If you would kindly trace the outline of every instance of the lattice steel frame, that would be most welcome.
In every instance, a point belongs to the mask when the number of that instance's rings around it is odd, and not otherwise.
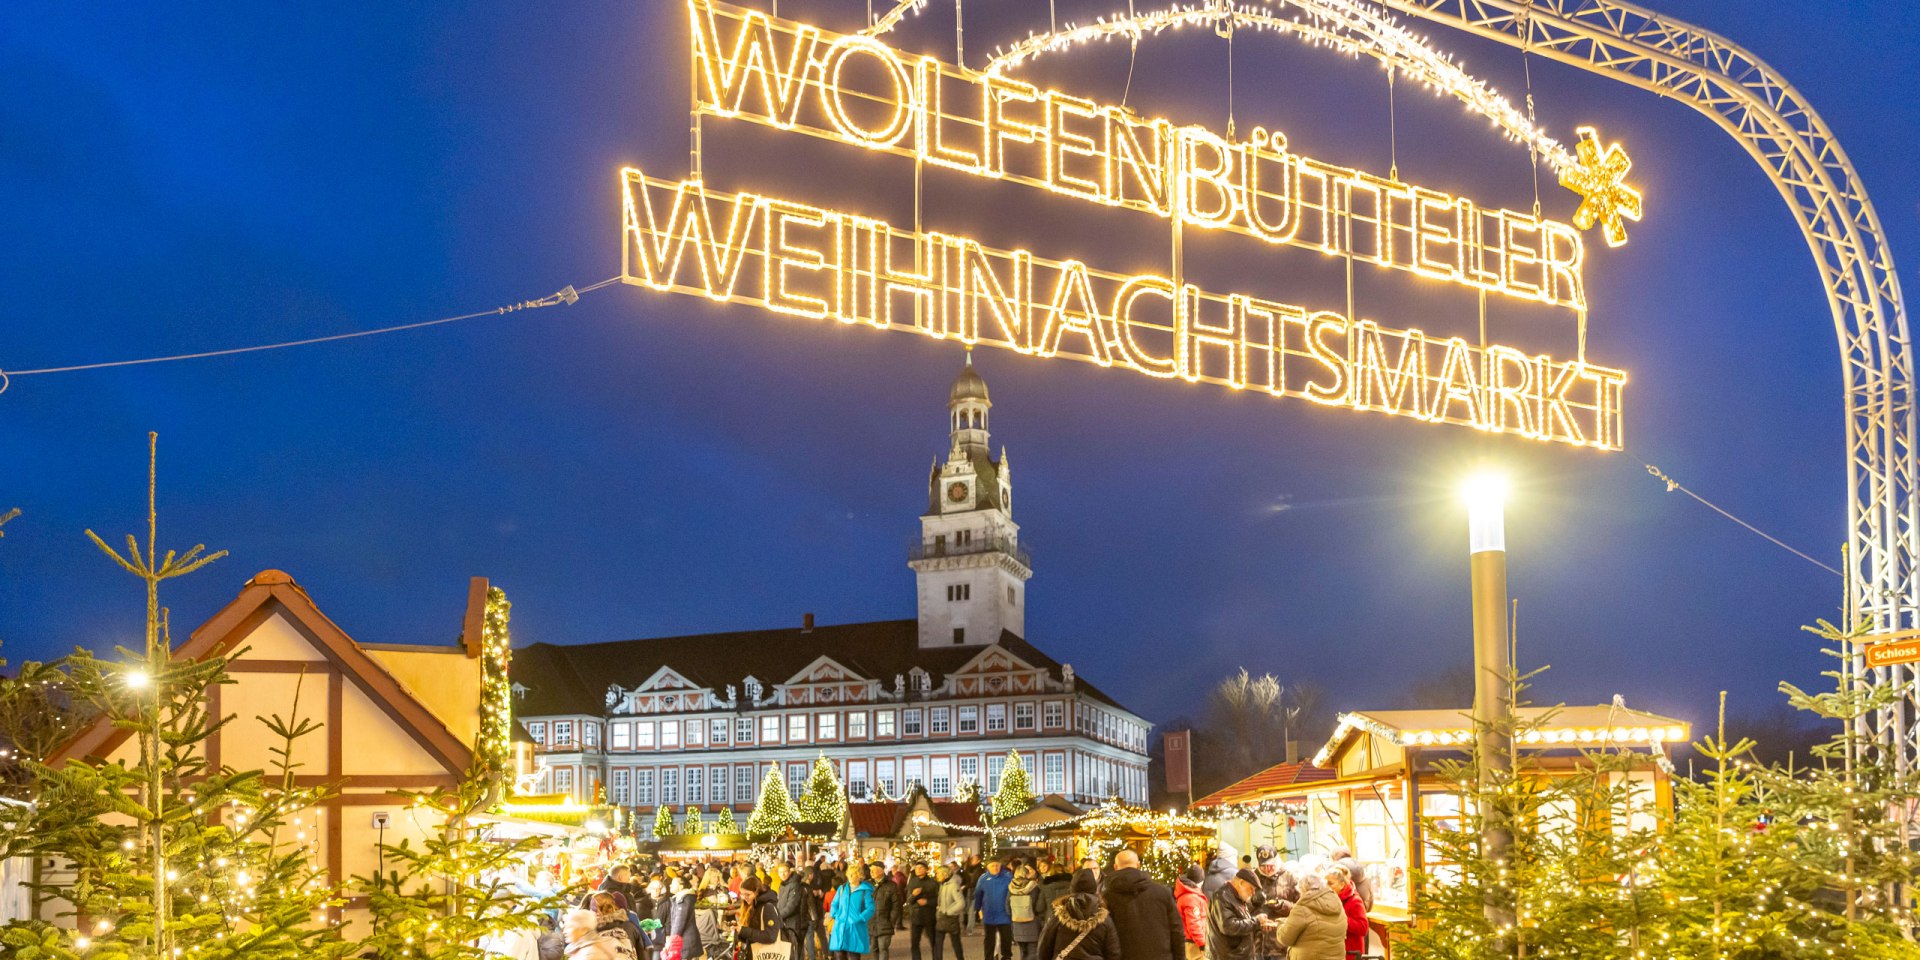
[[[1777,71],[1723,36],[1631,4],[1605,0],[1372,0],[1381,6],[1519,48],[1690,104],[1731,135],[1766,172],[1795,215],[1821,272],[1841,350],[1845,388],[1849,514],[1848,590],[1855,616],[1868,618],[1875,633],[1917,627],[1916,554],[1914,367],[1902,294],[1884,232],[1859,177],[1825,121]],[[1920,760],[1920,704],[1909,698],[1901,707],[1864,722],[1862,731],[1895,752],[1903,768]],[[1864,683],[1913,683],[1915,666],[1867,669],[1856,656],[1849,672]]]

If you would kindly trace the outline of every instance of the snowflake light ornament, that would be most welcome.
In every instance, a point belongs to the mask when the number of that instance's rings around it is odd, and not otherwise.
[[[1577,129],[1576,163],[1561,168],[1558,179],[1561,185],[1582,195],[1583,199],[1571,219],[1575,227],[1584,231],[1600,223],[1608,246],[1616,248],[1628,242],[1624,219],[1639,221],[1644,210],[1641,193],[1626,184],[1625,179],[1633,163],[1618,143],[1602,146],[1593,127],[1584,126]]]

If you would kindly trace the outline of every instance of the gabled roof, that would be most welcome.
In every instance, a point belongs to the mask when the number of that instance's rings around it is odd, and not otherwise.
[[[304,590],[285,572],[270,569],[256,574],[233,601],[196,630],[172,652],[172,659],[196,661],[233,651],[263,620],[277,613],[285,617],[332,664],[451,773],[464,774],[472,760],[472,750],[316,606]],[[132,734],[103,717],[95,719],[49,758],[48,763],[108,755]]]
[[[890,837],[898,835],[903,824],[908,804],[901,802],[854,802],[848,804],[848,817],[851,828],[855,835],[862,835],[870,837]]]
[[[1195,800],[1190,806],[1195,809],[1232,805],[1256,800],[1266,791],[1280,787],[1332,779],[1336,776],[1335,771],[1305,762],[1289,762],[1275,765]]]
[[[698,686],[710,688],[723,698],[728,684],[737,685],[744,703],[746,676],[782,678],[764,683],[777,684],[825,656],[866,678],[879,680],[883,689],[891,690],[894,675],[908,675],[916,665],[927,670],[935,687],[988,649],[977,645],[919,647],[917,620],[887,621],[723,633],[565,645],[538,643],[515,649],[511,668],[514,682],[528,689],[514,711],[523,716],[583,715],[600,716],[606,712],[605,694],[610,683],[628,687],[668,666]],[[1016,634],[1004,632],[997,644],[1014,657],[1061,680],[1061,664]],[[1110,706],[1127,709],[1089,683],[1078,669],[1075,688]]]

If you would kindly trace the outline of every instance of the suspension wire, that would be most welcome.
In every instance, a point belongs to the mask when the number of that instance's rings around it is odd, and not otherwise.
[[[1387,72],[1387,80],[1389,96],[1390,140],[1390,180],[1398,181],[1399,177],[1397,161],[1397,115],[1395,101],[1395,79],[1397,71],[1396,67],[1389,65]]]
[[[875,21],[874,19],[875,15],[873,5],[873,0],[867,0],[867,18],[869,27],[873,26]]]
[[[13,377],[74,372],[142,365],[234,355],[325,343],[418,329],[483,317],[496,316],[518,311],[578,302],[581,296],[617,283],[622,278],[614,277],[577,289],[570,285],[548,296],[466,314],[379,328],[281,342],[162,356],[0,372],[0,393],[4,393]]]
[[[955,0],[956,52],[956,66],[964,67],[964,25],[963,0]]]
[[[1228,112],[1227,125],[1228,141],[1231,142],[1236,139],[1235,126],[1235,90],[1234,67],[1234,32],[1231,19],[1227,23],[1226,39],[1227,43],[1227,92]]]
[[[1136,63],[1139,45],[1139,34],[1137,30],[1130,37],[1130,54],[1128,71],[1121,104],[1123,108],[1127,106]],[[1130,21],[1136,16],[1134,0],[1128,0],[1128,12]]]
[[[1058,33],[1057,12],[1057,0],[1049,0],[1050,22],[1050,32]]]
[[[1525,0],[1520,18],[1523,31],[1522,58],[1525,78],[1527,115],[1530,128],[1538,128],[1530,65],[1531,57],[1533,0]],[[1533,215],[1536,220],[1540,219],[1542,210],[1539,171],[1539,150],[1534,138],[1529,136],[1528,143],[1534,198]]]
[[[1664,483],[1668,492],[1681,492],[1724,517],[1792,554],[1835,575],[1844,577],[1841,571],[1795,548],[1701,496],[1664,473],[1660,468],[1651,464],[1643,464],[1649,475]]]

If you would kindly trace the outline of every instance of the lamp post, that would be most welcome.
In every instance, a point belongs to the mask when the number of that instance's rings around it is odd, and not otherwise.
[[[1478,781],[1483,793],[1512,770],[1512,666],[1509,650],[1507,563],[1504,529],[1505,478],[1484,473],[1469,480],[1463,490],[1468,514],[1475,690],[1473,718],[1476,733]],[[1513,841],[1503,810],[1492,804],[1481,806],[1483,841],[1489,858],[1504,867]],[[1497,928],[1514,920],[1503,896],[1490,897],[1486,912]]]

